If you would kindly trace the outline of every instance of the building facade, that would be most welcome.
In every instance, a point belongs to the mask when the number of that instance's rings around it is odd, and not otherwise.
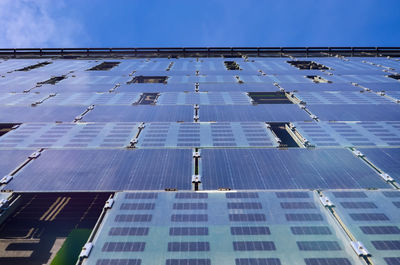
[[[0,264],[165,265],[294,265],[400,264],[400,48],[165,48],[89,49],[0,49],[0,179],[1,189]]]

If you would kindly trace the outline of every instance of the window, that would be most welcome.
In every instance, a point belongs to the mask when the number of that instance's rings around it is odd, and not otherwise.
[[[167,84],[167,82],[168,76],[136,76],[131,79],[133,80],[128,81],[127,84],[138,83],[158,83]]]
[[[96,263],[96,265],[141,265],[141,259],[98,259]]]
[[[224,64],[227,70],[241,70],[238,64],[234,61],[225,61]]]
[[[304,251],[337,251],[342,249],[336,241],[299,241],[295,243],[297,243],[299,250]]]
[[[363,233],[366,234],[400,234],[400,229],[396,226],[361,226],[360,228]]]
[[[316,207],[314,203],[312,202],[281,202],[280,204],[283,209],[315,209]]]
[[[345,258],[306,258],[304,260],[306,264],[307,265],[349,265],[353,264],[347,259]]]
[[[150,193],[129,193],[125,194],[125,199],[156,199],[158,197],[157,193],[152,193],[148,192]]]
[[[185,192],[179,192],[181,193],[176,193],[175,198],[178,199],[206,199],[208,198],[208,194],[206,193]]]
[[[347,209],[368,209],[377,208],[377,206],[372,202],[340,202],[341,206]]]
[[[269,251],[276,250],[274,243],[271,241],[234,241],[233,243],[233,247],[235,251]]]
[[[306,213],[302,213],[304,214],[286,214],[285,216],[287,221],[322,221],[323,219],[322,215],[318,214]]]
[[[174,203],[173,205],[173,209],[176,210],[207,210],[207,203]]]
[[[61,75],[63,76],[58,76],[52,77],[49,79],[45,81],[40,82],[36,83],[39,85],[48,84],[54,85],[59,82],[67,78],[66,75]]]
[[[172,236],[197,236],[208,235],[208,228],[206,227],[171,227],[169,231],[169,235]]]
[[[332,82],[320,76],[312,75],[307,75],[306,78],[310,79],[315,83],[332,83]]]
[[[28,71],[38,68],[43,67],[47,65],[53,63],[51,62],[46,62],[48,61],[39,63],[29,66],[19,69],[15,70],[18,71]]]
[[[301,70],[328,70],[329,68],[321,64],[311,61],[286,61],[293,66]]]
[[[153,210],[155,208],[155,204],[153,203],[122,203],[120,207],[120,210]]]
[[[4,135],[9,132],[16,128],[19,124],[7,123],[0,123],[0,136]]]
[[[270,230],[268,227],[260,226],[245,226],[243,227],[231,227],[231,234],[234,235],[268,235],[270,234]]]
[[[389,241],[390,240],[386,241],[371,241],[371,242],[376,249],[379,250],[400,250],[400,242],[399,240],[395,240]]]
[[[228,203],[227,205],[228,209],[262,209],[262,207],[261,203],[251,202],[237,202],[233,203]]]
[[[209,259],[196,259],[192,258],[194,259],[167,259],[166,261],[166,265],[211,265],[211,260]]]
[[[119,214],[121,215],[116,215],[115,220],[115,222],[151,222],[152,218],[152,215],[146,214]]]
[[[284,92],[248,92],[247,95],[252,99],[252,103],[255,104],[293,104],[293,102],[289,100],[286,93]]]
[[[278,198],[309,198],[309,194],[306,192],[277,192],[275,193],[277,197]]]
[[[91,68],[86,71],[106,71],[111,69],[115,67],[121,63],[119,62],[102,62],[102,63]]]
[[[235,259],[235,265],[281,265],[281,263],[279,259],[277,258],[241,258],[239,259]]]
[[[266,218],[264,214],[229,214],[229,219],[230,221],[243,222],[249,222],[249,221],[253,222],[257,222],[266,221]]]
[[[209,242],[169,242],[168,245],[168,251],[171,252],[192,252],[205,251],[209,251],[210,249],[210,247]]]
[[[148,227],[112,227],[109,232],[109,235],[112,236],[144,236],[148,235],[149,229]]]
[[[294,226],[296,227],[291,227],[291,230],[294,235],[327,235],[331,234],[329,227],[325,226]]]
[[[134,105],[155,105],[160,94],[161,93],[142,93],[137,101],[132,104]]]
[[[206,214],[173,214],[171,217],[171,221],[174,222],[207,222],[208,220],[208,215]]]
[[[145,245],[145,243],[143,242],[105,242],[104,246],[103,244],[102,252],[140,252],[144,251]]]
[[[389,219],[385,214],[381,213],[354,213],[348,215],[355,221],[389,221]]]
[[[239,198],[239,199],[250,198],[258,198],[258,194],[254,192],[233,192],[231,193],[227,193],[225,194],[226,198],[230,199],[234,199]]]

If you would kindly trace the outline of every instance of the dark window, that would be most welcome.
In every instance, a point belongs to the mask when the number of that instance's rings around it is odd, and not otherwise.
[[[400,80],[400,74],[391,74],[393,75],[388,75],[389,78],[392,78],[396,80]]]
[[[309,198],[309,194],[306,192],[276,192],[276,196],[279,198]]]
[[[260,226],[254,226],[252,227],[246,226],[242,227],[231,227],[231,234],[234,235],[268,235],[270,234],[270,230],[268,227]]]
[[[329,68],[321,64],[311,61],[286,61],[293,66],[301,70],[328,70]]]
[[[161,93],[142,93],[137,101],[132,104],[134,105],[155,105],[160,94]]]
[[[102,249],[103,252],[140,252],[144,251],[145,245],[145,243],[143,242],[105,242]]]
[[[310,79],[315,83],[332,83],[332,82],[320,76],[312,75],[307,75],[306,78]]]
[[[169,231],[169,235],[172,236],[195,236],[208,235],[208,228],[206,227],[171,227]]]
[[[1,136],[17,128],[19,124],[11,123],[0,123],[0,136]],[[23,137],[20,138],[23,138],[25,137],[23,134]],[[29,136],[25,136],[27,137]]]
[[[348,259],[344,258],[307,258],[304,260],[306,264],[307,265],[351,265],[351,263]]]
[[[281,202],[280,204],[283,209],[315,209],[316,207],[314,203],[312,202]]]
[[[156,199],[158,197],[157,193],[152,193],[148,192],[150,193],[126,193],[125,195],[125,199]]]
[[[174,203],[173,205],[173,209],[176,210],[207,210],[207,203]]]
[[[235,265],[281,265],[281,263],[279,259],[275,258],[241,258],[239,259],[235,259]]]
[[[19,69],[15,70],[18,71],[28,71],[38,68],[45,66],[52,63],[53,62],[46,62],[48,61],[39,63],[29,66]]]
[[[251,202],[237,202],[233,203],[228,203],[227,206],[228,209],[262,209],[262,207],[261,203]]]
[[[393,205],[396,206],[398,208],[400,208],[400,201],[395,201],[391,203],[395,204]]]
[[[120,62],[104,62],[100,63],[100,64],[93,67],[87,70],[90,71],[106,71],[111,69],[120,64]]]
[[[381,213],[354,213],[348,215],[355,221],[388,221],[389,219],[385,214]]]
[[[384,258],[384,259],[387,264],[388,265],[399,265],[400,263],[400,257],[388,257]]]
[[[393,240],[391,241],[387,240],[389,241],[371,241],[371,242],[376,249],[379,250],[400,250],[400,241]]]
[[[161,83],[166,84],[167,82],[168,76],[136,76],[131,79],[133,80],[128,81],[127,84],[138,83]]]
[[[279,143],[279,147],[300,147],[289,132],[288,130],[290,130],[287,123],[282,123],[272,122],[274,123],[269,123],[269,127],[276,137],[278,137],[280,141]]]
[[[367,196],[364,192],[358,191],[348,191],[344,192],[332,192],[333,196],[337,198],[367,198]]]
[[[297,243],[299,250],[304,251],[336,251],[341,250],[341,249],[339,245],[336,241],[299,241],[295,243]]]
[[[229,214],[229,219],[230,221],[243,222],[257,222],[266,221],[266,218],[264,214]]]
[[[63,76],[59,76],[51,77],[50,79],[40,82],[36,83],[39,85],[48,84],[54,85],[59,82],[67,78],[66,75],[61,75]]]
[[[119,214],[121,215],[116,215],[115,220],[115,222],[151,222],[152,218],[152,215],[146,214]]]
[[[122,203],[120,207],[120,210],[153,210],[155,208],[155,204],[153,203]]]
[[[168,251],[173,252],[188,252],[205,251],[209,251],[210,249],[209,242],[169,242],[168,245]]]
[[[141,259],[98,259],[96,263],[96,265],[141,265]]]
[[[211,260],[209,259],[167,259],[166,261],[166,265],[211,265]]]
[[[361,226],[360,228],[364,234],[400,234],[400,229],[396,226]]]
[[[400,192],[396,191],[385,191],[383,192],[382,192],[385,197],[393,198],[400,197]]]
[[[303,213],[301,214],[285,214],[286,220],[289,221],[322,221],[323,219],[322,215],[318,214],[307,213]]]
[[[246,198],[258,198],[258,193],[252,192],[229,192],[225,194],[226,198],[230,199],[237,198],[243,199]]]
[[[293,104],[293,102],[289,100],[286,93],[284,92],[247,92],[248,96],[252,99],[252,103],[255,104]]]
[[[295,227],[291,227],[291,230],[293,234],[298,235],[326,235],[331,234],[329,227],[323,226],[297,226]]]
[[[127,235],[132,236],[144,236],[148,235],[149,229],[148,227],[112,227],[109,232],[109,235],[112,236],[123,236]]]
[[[227,70],[241,70],[238,64],[234,61],[224,61],[224,64]]]
[[[208,220],[208,215],[206,214],[175,214],[171,216],[171,221],[174,222],[207,222]]]
[[[372,202],[340,202],[340,203],[344,208],[351,209],[362,209],[377,208],[377,206]]]
[[[180,193],[176,193],[175,198],[178,199],[206,199],[208,198],[208,194],[206,193],[187,192],[178,192]]]
[[[233,243],[233,247],[235,251],[269,251],[276,250],[274,243],[271,241],[234,241]]]

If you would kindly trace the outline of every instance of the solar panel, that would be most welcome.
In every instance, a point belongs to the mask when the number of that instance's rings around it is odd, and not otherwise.
[[[268,121],[272,122],[303,121],[310,120],[309,116],[295,104],[287,105],[289,104],[261,104],[263,105],[249,106],[240,105],[232,106],[219,106],[205,105],[200,108],[200,121],[234,122],[237,121],[259,121],[263,122]]]
[[[59,121],[66,122],[70,122],[74,121],[74,118],[82,113],[87,109],[83,106],[39,106],[35,107],[15,106],[6,106],[2,105],[4,106],[0,106],[0,113],[3,113],[0,117],[0,123],[18,123],[41,122],[55,122]]]
[[[400,182],[400,148],[384,148],[386,149],[380,148],[360,148],[359,150],[365,154],[368,160],[369,160],[376,166],[381,169],[386,173],[396,180]]]
[[[218,149],[204,149],[202,152],[202,184],[204,189],[216,189],[220,188],[243,189],[300,189],[337,188],[344,189],[368,187],[383,188],[388,187],[375,172],[345,149],[317,149],[313,150],[299,149],[280,150],[272,149]]]
[[[29,155],[33,153],[33,151],[23,150],[0,150],[0,178],[2,178],[7,175],[8,175],[21,164],[26,160],[27,160]]]
[[[170,150],[166,149],[160,150],[106,150],[46,150],[38,159],[31,163],[22,171],[7,185],[7,189],[29,191],[72,191],[97,190],[101,191],[106,190],[162,190],[166,188],[191,189],[191,171],[192,163],[190,150]],[[34,182],[29,181],[32,175],[38,176]],[[147,175],[146,179],[141,178],[143,174]]]
[[[192,122],[194,111],[192,106],[157,106],[147,105],[125,106],[117,106],[101,105],[95,107],[92,111],[88,112],[83,118],[83,121],[90,122],[155,122],[159,121],[163,122],[175,122],[179,121]]]

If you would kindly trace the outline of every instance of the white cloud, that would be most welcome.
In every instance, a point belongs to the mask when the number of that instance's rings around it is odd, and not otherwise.
[[[7,48],[11,48],[32,47],[36,48],[53,47],[72,47],[76,46],[78,41],[82,40],[85,36],[82,25],[72,18],[60,15],[62,10],[66,5],[63,0],[0,0],[0,47]]]

